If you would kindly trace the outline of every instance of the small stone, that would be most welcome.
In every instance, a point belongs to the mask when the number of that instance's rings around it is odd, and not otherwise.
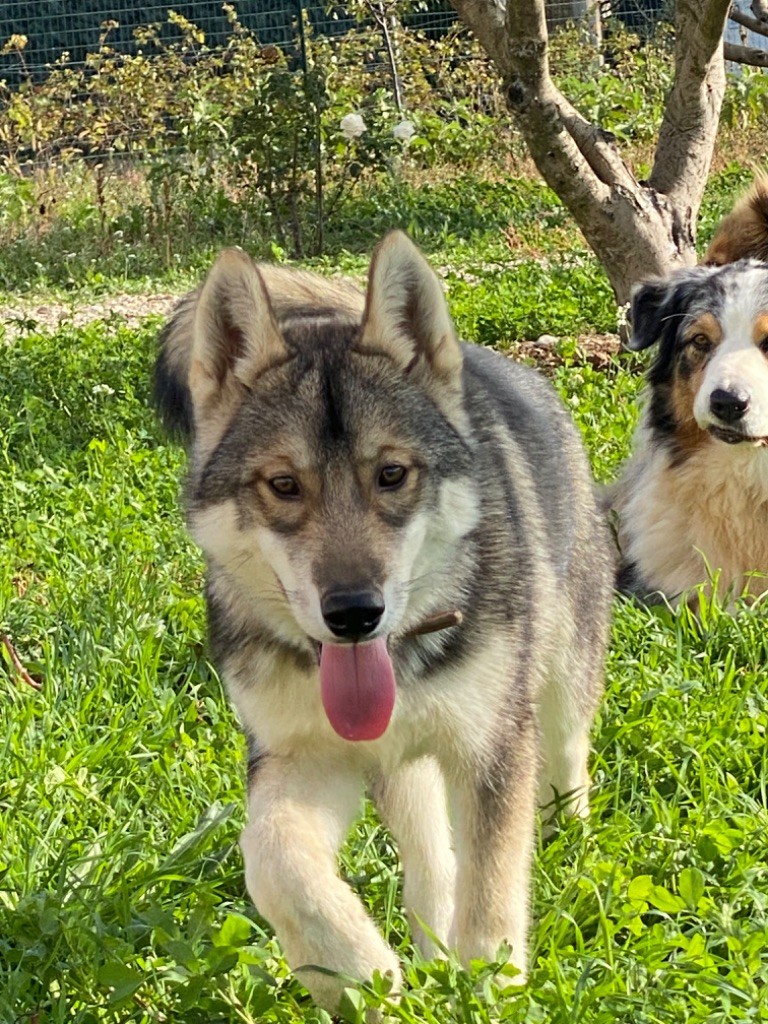
[[[536,339],[536,344],[545,347],[555,347],[559,342],[559,338],[550,334],[543,334]]]

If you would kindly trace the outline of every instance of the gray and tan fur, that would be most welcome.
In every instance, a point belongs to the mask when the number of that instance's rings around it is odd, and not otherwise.
[[[659,345],[649,370],[642,419],[634,442],[634,452],[617,484],[610,490],[607,502],[615,512],[621,560],[619,588],[633,594],[659,593],[672,602],[701,583],[728,599],[746,592],[755,596],[768,589],[768,401],[768,263],[748,257],[768,253],[768,182],[760,178],[719,227],[704,260],[711,264],[677,272],[668,279],[648,282],[638,288],[632,302],[633,337],[629,347],[637,350]]]
[[[524,978],[535,806],[558,796],[578,814],[588,813],[588,732],[600,696],[612,577],[608,540],[579,436],[553,391],[536,373],[488,351],[458,343],[438,279],[407,237],[395,231],[382,241],[371,262],[367,294],[318,277],[255,264],[239,251],[224,251],[199,290],[184,301],[164,332],[156,379],[157,400],[165,422],[185,434],[191,458],[186,494],[189,528],[205,554],[212,651],[240,715],[250,748],[249,820],[241,839],[248,888],[258,910],[271,922],[290,963],[319,1003],[335,1011],[345,981],[390,971],[395,992],[400,984],[399,963],[349,886],[338,876],[336,856],[367,788],[398,843],[405,874],[404,897],[418,943],[428,955],[436,951],[419,922],[467,960],[494,957],[505,940]],[[345,740],[330,726],[320,694],[318,651],[338,641],[338,595],[348,624],[377,597],[376,614],[345,638],[377,644],[385,636],[398,685],[390,724],[378,740]],[[409,633],[430,614],[461,609],[462,624],[427,636]]]

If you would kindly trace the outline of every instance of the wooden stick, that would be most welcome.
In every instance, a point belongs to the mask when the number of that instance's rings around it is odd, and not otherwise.
[[[31,676],[21,661],[10,639],[7,635],[3,635],[0,639],[8,654],[14,669],[21,679],[33,688],[39,691],[42,689],[41,684]]]
[[[460,625],[463,620],[463,613],[459,610],[454,610],[435,614],[429,617],[419,624],[408,631],[404,636],[417,636],[431,633],[455,626]]]

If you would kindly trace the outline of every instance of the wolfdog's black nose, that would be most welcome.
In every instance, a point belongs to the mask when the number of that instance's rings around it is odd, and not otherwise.
[[[735,423],[743,417],[749,405],[749,398],[740,393],[733,392],[722,389],[715,389],[710,396],[710,409],[713,415],[725,423]]]
[[[362,591],[337,590],[326,593],[321,600],[321,609],[325,622],[334,635],[340,638],[355,640],[368,635],[376,629],[385,611],[385,607],[382,595],[378,590]]]

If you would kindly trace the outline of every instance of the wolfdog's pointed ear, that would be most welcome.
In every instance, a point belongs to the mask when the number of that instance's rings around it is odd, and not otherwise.
[[[367,301],[359,347],[364,350],[384,352],[405,369],[414,365],[422,356],[438,378],[454,384],[461,377],[462,353],[439,280],[414,243],[402,231],[393,231],[386,235],[375,251],[370,265]]]
[[[243,251],[229,248],[220,254],[204,282],[196,306],[189,383],[194,405],[199,406],[212,402],[220,403],[230,397],[237,384],[249,386],[265,371],[289,357],[289,353],[275,320],[266,288],[255,264]]]

